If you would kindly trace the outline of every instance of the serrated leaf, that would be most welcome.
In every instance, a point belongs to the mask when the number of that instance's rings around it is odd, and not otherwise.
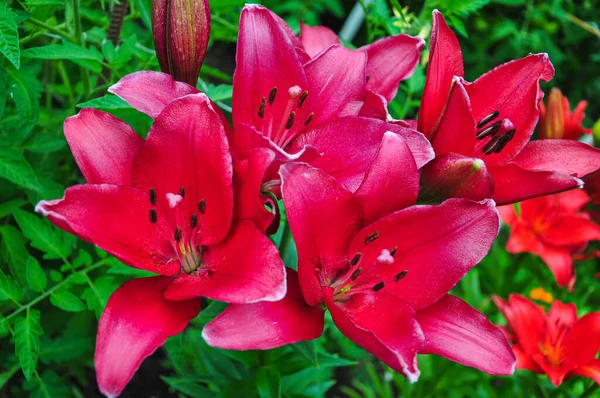
[[[36,368],[40,347],[39,338],[43,333],[40,323],[40,312],[34,309],[29,309],[25,317],[20,318],[15,322],[14,329],[15,352],[20,362],[21,368],[25,377],[29,380]]]
[[[46,288],[47,284],[47,278],[43,270],[37,260],[33,257],[29,256],[26,263],[26,276],[28,284],[31,289],[36,292],[42,292]]]
[[[302,341],[291,345],[292,348],[306,357],[312,364],[317,364],[317,353],[314,339],[309,341]]]
[[[23,199],[19,198],[17,198],[1,203],[0,204],[0,218],[6,217],[6,216],[10,215],[15,208],[19,208],[26,204],[27,203],[29,203]]]
[[[22,289],[16,281],[10,276],[4,274],[0,269],[0,301],[6,301],[11,300],[16,302],[20,302],[24,297]]]
[[[20,66],[19,45],[19,40],[16,19],[15,21],[16,16],[8,6],[6,2],[0,5],[0,51],[18,70]]]
[[[9,95],[15,103],[16,109],[19,117],[20,123],[13,128],[16,130],[20,129],[24,131],[20,134],[25,137],[36,123],[39,116],[39,99],[41,90],[41,86],[38,80],[32,77],[31,73],[21,70],[21,71],[10,68],[5,68],[9,82],[9,88],[8,86]]]
[[[50,302],[55,306],[65,311],[72,312],[79,312],[85,310],[86,308],[85,304],[76,296],[65,288],[61,288],[51,294],[50,298]]]
[[[110,276],[103,276],[93,281],[93,287],[87,287],[81,297],[86,303],[88,308],[95,311],[98,320],[109,298],[112,294],[119,286],[115,281],[114,277]]]
[[[45,253],[43,259],[62,259],[67,258],[71,254],[73,241],[72,237],[52,226],[47,220],[25,211],[18,209],[13,212],[16,221],[26,237],[31,240],[31,245]]]
[[[281,385],[281,378],[279,373],[274,369],[267,367],[262,367],[257,371],[256,382],[257,389],[258,393],[261,398],[276,398],[281,397],[282,390]]]
[[[4,259],[8,265],[11,273],[19,283],[23,286],[27,284],[25,262],[29,255],[25,245],[26,244],[26,240],[18,229],[11,225],[0,226],[0,237],[2,237],[1,241],[0,250]]]
[[[65,147],[67,143],[64,137],[65,136],[52,134],[47,132],[43,133],[34,134],[27,142],[24,148],[25,150],[36,153],[47,153],[54,152],[61,149]]]
[[[41,378],[37,378],[37,387],[31,392],[30,398],[54,398],[70,396],[70,390],[65,383],[57,374],[50,370],[46,370],[42,373]]]
[[[3,178],[23,188],[32,190],[41,193],[42,187],[36,175],[28,162],[19,151],[11,148],[6,148],[1,150],[0,151],[0,178]]]
[[[20,53],[23,58],[46,59],[51,59],[56,60],[60,59],[67,60],[71,60],[75,59],[82,60],[87,60],[102,61],[103,58],[101,53],[97,49],[93,47],[89,49],[84,47],[67,42],[63,44],[57,44],[25,49]]]
[[[131,107],[123,100],[116,96],[111,94],[108,94],[103,97],[98,98],[82,103],[75,105],[79,108],[94,108],[104,110],[127,109],[131,109]]]

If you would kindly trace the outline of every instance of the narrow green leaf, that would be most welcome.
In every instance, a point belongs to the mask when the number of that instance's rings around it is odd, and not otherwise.
[[[210,84],[205,91],[205,93],[211,100],[215,102],[219,101],[228,100],[232,98],[232,86],[223,84],[217,86]]]
[[[27,5],[31,6],[48,5],[64,5],[64,0],[27,0]]]
[[[0,67],[0,119],[4,114],[6,104],[6,100],[8,95],[8,79],[6,71],[4,68]]]
[[[47,59],[53,59],[74,60],[72,59],[89,60],[102,61],[103,57],[101,53],[97,49],[93,47],[89,49],[84,47],[67,42],[63,44],[57,44],[30,48],[26,49],[21,52],[21,56],[24,58]]]
[[[17,198],[1,203],[0,204],[0,218],[6,217],[6,216],[10,215],[15,208],[19,208],[23,206],[24,204],[28,203],[27,201],[21,198]]]
[[[176,390],[192,397],[199,398],[211,398],[215,396],[215,393],[199,384],[192,378],[171,377],[161,376],[161,379],[167,383],[171,387]]]
[[[67,258],[71,254],[73,241],[71,236],[52,226],[48,221],[28,212],[18,209],[13,212],[16,221],[26,237],[31,240],[31,245],[36,248],[44,252],[44,259],[60,259]]]
[[[29,309],[25,317],[20,318],[15,322],[14,329],[15,353],[19,359],[24,376],[29,380],[33,374],[36,368],[40,347],[39,337],[44,333],[40,325],[40,312],[34,309]]]
[[[27,260],[26,265],[26,276],[28,284],[31,289],[36,292],[42,292],[46,288],[47,284],[47,278],[43,270],[38,262],[34,257],[30,256]]]
[[[19,45],[19,40],[16,19],[15,21],[16,16],[8,6],[6,2],[0,5],[0,51],[18,70],[20,66]]]
[[[258,370],[256,378],[256,382],[258,393],[261,398],[277,398],[281,397],[282,390],[281,385],[281,378],[279,373],[274,369],[267,367],[263,367]]]
[[[48,153],[57,151],[65,147],[67,143],[64,137],[65,136],[53,134],[47,132],[43,133],[37,133],[32,136],[26,143],[25,148],[28,151],[36,153]]]
[[[151,17],[151,0],[135,0],[134,3],[137,9],[144,24],[148,30],[152,30]]]
[[[126,109],[131,109],[131,107],[123,100],[116,96],[111,94],[108,94],[103,97],[98,98],[82,103],[75,105],[79,108],[94,108],[103,110]]]
[[[4,260],[6,261],[12,274],[20,285],[24,286],[27,284],[26,275],[26,259],[30,256],[26,248],[26,240],[18,229],[11,225],[0,226],[0,244],[0,251]]]
[[[41,184],[30,165],[20,152],[11,148],[8,148],[0,150],[0,178],[4,178],[23,188],[32,190],[38,192],[42,190]]]
[[[0,373],[0,388],[1,390],[4,386],[10,379],[18,370],[20,366],[18,365],[14,365],[8,370],[4,372]]]
[[[300,353],[312,362],[310,363],[317,364],[317,353],[314,339],[309,341],[303,341],[290,345],[294,350]]]
[[[15,130],[23,130],[21,135],[25,136],[37,122],[39,115],[39,100],[41,89],[39,81],[32,76],[31,72],[22,70],[16,70],[9,67],[5,69],[9,82],[8,93],[14,102],[20,121],[17,125],[13,126]]]
[[[16,281],[10,276],[4,274],[0,269],[0,301],[6,301],[11,300],[16,302],[20,302],[24,297],[22,289]]]
[[[65,288],[61,288],[50,295],[50,302],[55,306],[65,311],[72,312],[79,312],[85,310],[86,308],[85,304],[76,296]]]

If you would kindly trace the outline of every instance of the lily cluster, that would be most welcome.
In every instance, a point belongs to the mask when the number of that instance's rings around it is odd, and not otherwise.
[[[153,272],[159,276],[132,280],[122,285],[110,298],[99,323],[95,362],[99,387],[106,396],[119,395],[145,358],[199,314],[202,296],[231,304],[203,329],[203,338],[212,346],[236,350],[265,349],[316,338],[322,334],[326,309],[344,335],[414,382],[419,376],[416,354],[436,354],[492,374],[513,374],[516,359],[502,331],[465,302],[447,292],[487,254],[499,231],[497,205],[580,187],[582,177],[598,169],[600,151],[578,141],[529,141],[539,117],[540,80],[551,80],[554,71],[546,54],[536,54],[500,66],[471,83],[464,80],[461,53],[457,40],[439,12],[434,12],[429,67],[418,122],[393,120],[385,108],[395,95],[400,81],[409,77],[417,66],[424,40],[404,35],[385,38],[355,51],[345,48],[328,28],[302,25],[300,37],[278,16],[259,5],[247,5],[241,12],[233,87],[232,126],[213,102],[189,83],[189,74],[175,81],[169,74],[143,71],[125,77],[108,90],[155,120],[145,140],[120,119],[90,108],[65,121],[65,135],[87,184],[69,187],[62,199],[39,202],[36,210],[61,228],[105,250],[129,266]],[[284,267],[276,246],[266,236],[279,228],[278,199],[282,200],[299,255],[298,271]],[[170,72],[177,57],[176,37],[164,29],[154,34],[174,38],[160,57]]]

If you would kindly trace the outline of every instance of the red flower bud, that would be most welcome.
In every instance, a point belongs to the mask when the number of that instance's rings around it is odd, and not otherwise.
[[[200,70],[206,51],[209,39],[211,19],[209,4],[208,0],[152,0],[152,28],[156,54],[162,71],[171,75],[177,80],[196,86]]]
[[[570,105],[567,97],[563,96],[561,92],[558,88],[553,88],[550,92],[546,104],[540,101],[540,137],[544,139],[570,139],[577,140],[582,134],[591,134],[591,129],[583,128],[582,123],[585,116],[584,110],[587,106],[587,101],[580,101],[572,113],[570,110]]]

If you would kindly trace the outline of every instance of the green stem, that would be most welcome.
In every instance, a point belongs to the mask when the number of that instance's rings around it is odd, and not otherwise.
[[[24,21],[33,25],[44,29],[50,32],[60,36],[64,39],[77,44],[77,39],[66,32],[56,27],[34,18],[30,18]]]
[[[80,0],[73,0],[74,28],[75,32],[75,36],[77,44],[82,46],[84,45],[84,41],[81,22],[80,7]],[[88,97],[90,92],[90,79],[89,75],[88,70],[83,67],[80,67],[81,77],[82,75],[83,91],[83,96],[85,100]]]
[[[287,259],[292,238],[291,231],[287,222],[283,223],[283,228],[282,235],[279,247],[280,255],[282,260],[287,264]]]
[[[212,20],[217,22],[236,33],[238,32],[238,30],[237,26],[222,18],[218,15],[214,14],[213,16],[212,14]]]
[[[589,32],[598,37],[600,37],[600,31],[599,29],[580,19],[571,14],[567,14],[567,16],[570,21],[578,26],[583,29]]]
[[[75,102],[73,90],[70,80],[63,62],[61,61],[60,61],[56,63],[56,67],[59,74],[65,85],[68,90],[68,98],[70,107],[74,108],[75,106]]]

